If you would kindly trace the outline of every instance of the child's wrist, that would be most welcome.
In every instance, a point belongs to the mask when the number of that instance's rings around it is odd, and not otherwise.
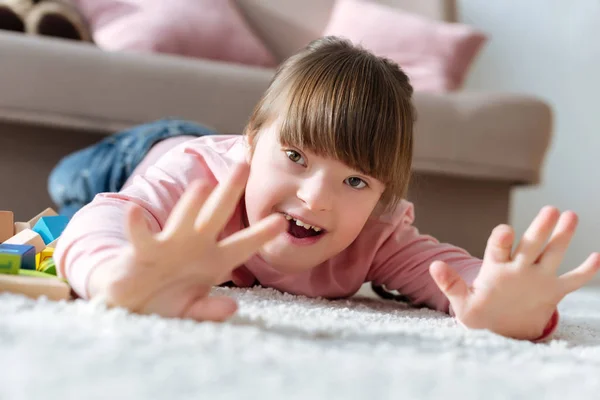
[[[108,255],[101,262],[97,262],[92,266],[88,272],[85,287],[86,291],[85,298],[90,299],[98,297],[105,297],[107,293],[118,278],[125,271],[130,268],[132,264],[131,257],[128,250],[122,249],[118,255],[112,254]]]
[[[550,319],[546,325],[542,333],[539,337],[530,340],[531,342],[538,343],[543,342],[547,340],[551,337],[558,327],[560,317],[557,308],[552,315]],[[460,319],[456,317],[451,307],[450,309],[450,315],[454,317],[455,321],[461,326],[466,329],[472,329],[464,324]]]

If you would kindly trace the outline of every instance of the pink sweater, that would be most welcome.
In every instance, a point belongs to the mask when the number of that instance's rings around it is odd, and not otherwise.
[[[481,265],[481,260],[470,256],[465,250],[446,244],[439,243],[436,239],[419,233],[413,225],[414,212],[412,203],[403,200],[394,212],[368,220],[361,232],[352,244],[336,256],[308,271],[291,275],[279,272],[256,255],[241,266],[225,281],[233,280],[236,285],[242,287],[253,285],[256,280],[263,286],[294,294],[312,297],[338,298],[350,296],[357,292],[364,282],[383,284],[390,290],[397,290],[411,299],[413,303],[449,313],[449,302],[437,287],[429,273],[429,267],[433,260],[443,260],[453,267],[469,284],[475,279]],[[87,298],[87,278],[92,270],[110,262],[127,243],[124,225],[124,214],[129,202],[134,202],[143,207],[154,231],[161,231],[171,210],[189,183],[201,177],[216,183],[227,175],[232,164],[245,160],[244,136],[235,135],[204,136],[188,141],[168,151],[140,175],[136,177],[118,193],[102,193],[75,215],[63,233],[54,254],[59,274],[67,279],[80,296]],[[224,233],[230,234],[242,226],[240,204]]]

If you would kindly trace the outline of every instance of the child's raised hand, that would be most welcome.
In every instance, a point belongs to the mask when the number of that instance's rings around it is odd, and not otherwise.
[[[147,314],[155,313],[165,317],[173,317],[220,321],[229,318],[236,310],[236,304],[233,299],[225,297],[208,297],[211,287],[224,281],[234,269],[253,255],[264,244],[286,229],[287,223],[281,215],[272,215],[255,224],[220,241],[218,237],[236,208],[248,177],[249,166],[244,164],[235,168],[228,180],[212,188],[205,183],[196,182],[189,186],[171,212],[163,230],[156,234],[151,233],[144,219],[142,209],[136,206],[129,210],[127,221],[127,230],[131,246],[117,262],[111,262],[112,268],[98,268],[99,272],[105,269],[103,294],[108,304],[127,308],[135,312]]]
[[[470,288],[456,272],[443,262],[437,261],[431,264],[430,271],[438,286],[449,300],[458,320],[466,326],[475,329],[486,329],[504,336],[526,340],[534,340],[540,338],[563,296],[578,289],[591,280],[600,267],[600,254],[592,253],[579,267],[558,277],[556,273],[564,256],[577,224],[577,216],[572,212],[561,213],[554,207],[544,207],[526,231],[514,253],[512,253],[514,233],[511,227],[504,225],[496,227],[489,238],[480,272]]]

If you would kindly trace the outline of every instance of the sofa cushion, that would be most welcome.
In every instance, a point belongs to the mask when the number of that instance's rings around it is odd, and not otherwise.
[[[460,88],[468,71],[476,56],[486,40],[486,35],[467,25],[435,21],[382,4],[358,0],[337,0],[323,34],[342,36],[362,45],[376,54],[390,58],[399,64],[407,74],[416,90],[438,92],[454,90]]]
[[[272,66],[276,63],[274,57],[261,41],[250,29],[236,7],[228,0],[180,0],[174,1],[152,0],[73,0],[91,24],[94,39],[98,46],[106,50],[121,50],[168,53],[191,57],[202,58],[261,66]]]
[[[278,60],[282,61],[294,54],[312,40],[320,37],[327,24],[336,0],[229,0],[234,2],[251,27],[262,39],[267,46],[276,56]],[[369,0],[381,3],[435,20],[454,21],[456,17],[456,0]]]

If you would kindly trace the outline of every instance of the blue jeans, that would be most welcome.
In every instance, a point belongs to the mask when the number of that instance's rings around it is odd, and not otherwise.
[[[70,217],[82,207],[92,201],[96,194],[107,192],[118,192],[123,186],[129,177],[154,144],[165,139],[183,135],[200,136],[217,134],[217,132],[197,123],[174,119],[163,119],[149,123],[140,125],[107,137],[99,142],[69,155],[60,160],[51,173],[48,180],[48,190],[51,198],[58,208],[60,214]]]

